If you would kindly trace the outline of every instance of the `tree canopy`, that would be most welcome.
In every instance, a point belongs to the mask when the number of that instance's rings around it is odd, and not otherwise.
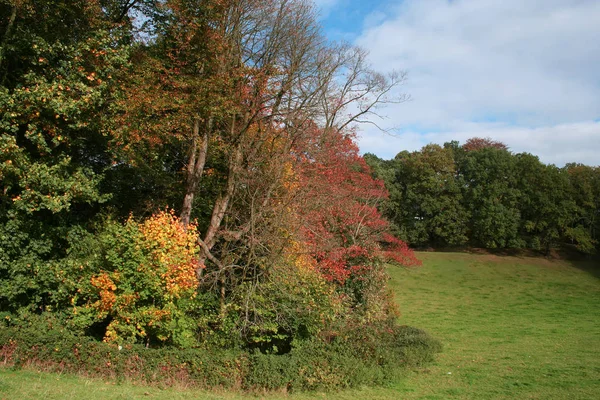
[[[381,206],[381,210],[393,223],[398,234],[412,246],[453,247],[469,245],[491,249],[504,248],[527,248],[547,252],[560,246],[571,246],[584,253],[594,253],[598,248],[598,219],[600,192],[598,188],[600,168],[568,163],[564,168],[543,164],[536,156],[526,153],[511,153],[505,144],[490,139],[474,138],[461,145],[457,142],[445,143],[443,147],[430,144],[415,152],[401,152],[392,160],[386,161],[368,154],[364,157],[375,172],[375,176],[384,180],[391,198]]]

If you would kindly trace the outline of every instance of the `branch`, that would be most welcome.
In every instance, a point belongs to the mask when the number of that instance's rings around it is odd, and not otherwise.
[[[220,270],[224,270],[225,268],[224,264],[219,261],[211,252],[209,248],[205,242],[200,238],[197,239],[197,240],[204,253],[205,256],[216,265],[219,269]]]

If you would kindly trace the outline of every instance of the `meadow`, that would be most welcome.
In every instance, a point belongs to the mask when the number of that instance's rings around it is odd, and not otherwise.
[[[595,399],[600,391],[600,269],[592,262],[577,262],[532,258],[460,253],[418,253],[424,266],[412,269],[389,267],[390,283],[401,309],[400,323],[423,328],[442,341],[444,349],[432,365],[407,372],[406,377],[393,385],[382,388],[367,388],[336,393],[258,394],[258,398],[400,399]],[[236,399],[256,398],[229,392],[200,392],[185,388],[164,388],[136,386],[126,383],[106,382],[80,377],[0,368],[0,399],[52,399],[75,398],[98,399]]]

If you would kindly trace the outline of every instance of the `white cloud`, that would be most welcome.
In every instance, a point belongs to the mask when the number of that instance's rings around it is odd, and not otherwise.
[[[410,78],[402,90],[411,94],[413,101],[385,110],[391,118],[389,126],[418,127],[401,135],[402,141],[365,131],[361,144],[364,150],[392,157],[396,152],[431,141],[462,140],[474,136],[489,136],[507,143],[514,151],[530,151],[545,161],[560,164],[571,161],[600,165],[600,125],[596,122],[600,115],[600,0],[404,0],[386,11],[387,18],[381,21],[381,12],[366,19],[365,29],[356,43],[370,50],[373,64],[378,70],[407,69]],[[391,143],[398,147],[391,151]]]
[[[539,156],[541,161],[550,164],[561,166],[570,162],[577,162],[596,166],[600,166],[600,122],[589,121],[584,122],[561,124],[553,126],[530,128],[511,126],[502,126],[498,124],[467,123],[463,128],[444,132],[419,133],[412,131],[408,131],[395,135],[388,135],[371,131],[363,134],[359,139],[359,144],[362,152],[374,153],[386,159],[392,158],[399,152],[403,150],[415,151],[429,143],[436,143],[441,145],[446,142],[457,140],[462,143],[473,136],[488,137],[505,142],[514,153],[526,152]]]

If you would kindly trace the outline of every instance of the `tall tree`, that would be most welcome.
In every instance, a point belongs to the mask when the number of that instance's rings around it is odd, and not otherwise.
[[[191,219],[197,194],[201,193],[212,208],[206,220],[201,222],[205,232],[200,242],[205,259],[216,264],[217,258],[212,252],[222,233],[222,226],[248,169],[260,162],[265,162],[263,148],[276,140],[278,152],[285,155],[312,122],[320,123],[327,129],[342,130],[373,112],[378,104],[389,100],[390,89],[400,83],[401,75],[393,74],[388,78],[373,72],[366,63],[364,52],[350,47],[329,44],[320,34],[313,7],[310,2],[274,0],[264,2],[233,0],[199,4],[172,0],[166,3],[168,17],[158,31],[156,41],[145,53],[141,81],[131,85],[130,96],[124,99],[124,122],[121,136],[126,147],[132,143],[145,149],[154,144],[173,140],[181,146],[180,156],[187,153],[187,159],[181,159],[185,192],[180,214],[185,225]],[[267,204],[282,172],[270,174],[271,185],[263,186],[262,199],[257,204]],[[205,170],[224,177],[216,187],[206,187]],[[149,130],[145,129],[150,120],[154,121],[158,116],[163,121]],[[247,232],[247,221],[238,221],[244,226],[234,231]],[[359,108],[349,116],[344,112],[356,104]]]
[[[411,245],[420,246],[454,246],[464,244],[467,240],[466,232],[468,220],[468,215],[462,203],[462,194],[460,185],[456,178],[456,165],[451,150],[435,145],[427,145],[417,152],[399,154],[389,163],[394,171],[393,175],[385,174],[386,183],[391,196],[392,207],[388,206],[388,215],[399,228],[402,237],[406,239]]]
[[[571,195],[575,205],[572,222],[567,230],[566,235],[569,241],[575,244],[578,249],[587,253],[594,253],[598,244],[599,227],[600,217],[599,219],[600,202],[600,168],[587,166],[580,164],[571,163],[566,165],[564,169],[568,175],[572,191]]]
[[[564,237],[566,231],[572,222],[575,210],[575,203],[571,196],[569,180],[566,172],[552,165],[545,165],[539,161],[538,157],[526,153],[516,154],[517,187],[520,192],[519,208],[521,217],[520,237],[525,241],[527,247],[543,251],[547,254],[551,249],[559,244]]]
[[[48,304],[52,287],[57,279],[52,270],[54,261],[64,257],[70,232],[87,228],[107,197],[100,189],[102,174],[111,161],[106,138],[101,134],[115,85],[116,72],[127,62],[127,51],[121,45],[121,31],[106,18],[99,1],[22,1],[2,1],[2,4],[0,65],[0,109],[4,110],[0,118],[0,249],[0,278],[2,282],[2,301],[16,308],[23,302],[36,305]]]
[[[461,169],[464,180],[463,190],[468,212],[471,214],[470,237],[474,244],[489,248],[521,247],[518,231],[520,223],[520,215],[518,207],[520,193],[516,187],[516,170],[514,157],[508,151],[494,148],[485,148],[480,150],[468,152],[465,157]]]
[[[488,138],[473,137],[467,140],[461,147],[466,151],[474,151],[481,150],[487,148],[493,148],[501,150],[508,150],[508,146],[500,141],[496,141],[488,137]]]

